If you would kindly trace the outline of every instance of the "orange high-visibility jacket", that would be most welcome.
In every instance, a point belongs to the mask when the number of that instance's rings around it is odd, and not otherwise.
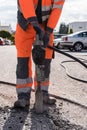
[[[65,0],[42,0],[42,23],[45,23],[46,21],[46,26],[47,26],[46,30],[50,32],[52,32],[56,25],[58,21],[59,20],[63,5]],[[33,23],[38,20],[37,19],[35,12],[36,7],[37,9],[38,0],[18,0],[18,22],[20,26],[21,26],[23,30],[26,30],[29,24],[33,22]]]

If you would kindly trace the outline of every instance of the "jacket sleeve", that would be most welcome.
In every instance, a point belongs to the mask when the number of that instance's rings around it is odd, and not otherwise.
[[[48,20],[47,25],[46,31],[52,33],[54,28],[55,28],[56,25],[59,20],[62,10],[64,3],[65,0],[53,0],[53,4],[51,13]]]
[[[29,22],[37,21],[37,17],[36,16],[34,7],[33,0],[19,0],[19,3],[21,11],[25,19]]]

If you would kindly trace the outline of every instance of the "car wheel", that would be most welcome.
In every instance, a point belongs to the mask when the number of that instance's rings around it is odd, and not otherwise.
[[[82,50],[83,48],[83,47],[82,43],[79,42],[74,45],[74,50],[78,52]]]

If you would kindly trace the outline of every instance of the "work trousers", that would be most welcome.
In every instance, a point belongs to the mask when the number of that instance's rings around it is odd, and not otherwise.
[[[15,37],[15,41],[17,53],[17,61],[16,78],[16,88],[17,94],[19,99],[24,98],[28,99],[30,98],[30,94],[33,83],[34,83],[34,86],[36,89],[37,85],[36,77],[35,75],[33,79],[32,76],[32,49],[34,42],[36,34],[35,30],[34,30],[32,25],[29,25],[28,29],[25,31],[17,24]],[[46,50],[45,59],[43,63],[45,67],[44,72],[45,70],[45,78],[43,82],[41,82],[41,89],[47,91],[48,91],[49,83],[50,68],[51,58],[52,60],[53,51],[48,48],[46,48]],[[53,35],[50,36],[50,41],[49,43],[52,47],[53,45]],[[41,26],[43,30],[43,25],[41,25]]]

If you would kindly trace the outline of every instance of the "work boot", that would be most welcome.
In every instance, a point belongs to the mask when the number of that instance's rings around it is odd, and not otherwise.
[[[43,103],[50,105],[54,105],[56,101],[56,99],[52,99],[54,98],[51,99],[49,96],[49,95],[47,91],[43,91]]]
[[[30,99],[31,95],[30,97],[31,93],[21,93],[19,94],[18,95],[18,100],[14,103],[14,107],[21,108],[23,108],[30,105]]]
[[[23,108],[30,105],[30,100],[23,99],[19,99],[14,103],[14,107],[19,108]]]

